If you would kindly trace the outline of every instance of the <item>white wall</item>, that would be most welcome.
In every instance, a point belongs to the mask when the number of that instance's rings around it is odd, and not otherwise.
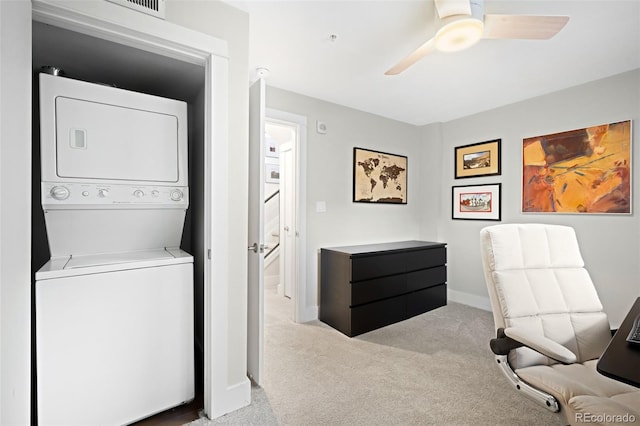
[[[307,273],[306,280],[306,307],[312,310],[318,305],[318,249],[324,247],[415,239],[421,238],[421,219],[425,211],[422,193],[424,177],[421,165],[422,150],[421,143],[421,130],[417,127],[279,89],[267,86],[266,104],[269,108],[306,116],[308,124],[307,146],[306,225],[307,233],[306,256]],[[392,205],[357,203],[352,202],[353,147],[359,147],[408,156],[408,205]],[[315,129],[317,119],[327,124],[327,134],[318,134]],[[316,213],[316,204],[319,200],[326,202],[326,213]]]
[[[0,211],[0,425],[28,425],[30,416],[30,328],[31,314],[30,238],[31,230],[30,218],[31,204],[31,133],[31,3],[27,1],[1,1],[0,6],[0,123],[0,197],[3,207]],[[10,202],[11,208],[6,207]]]
[[[451,186],[502,182],[502,222],[541,222],[567,224],[576,228],[586,262],[612,324],[618,325],[632,303],[640,294],[640,258],[640,225],[635,215],[551,215],[520,213],[522,138],[629,119],[636,120],[640,117],[640,69],[630,72],[446,123],[435,123],[419,128],[268,86],[267,107],[306,116],[309,124],[307,150],[307,307],[317,307],[318,249],[322,247],[408,239],[440,241],[448,243],[448,283],[450,300],[490,309],[481,267],[478,237],[480,228],[497,222],[451,220]],[[408,205],[370,205],[351,202],[352,150],[354,146],[407,155],[409,159]],[[454,147],[497,138],[502,138],[502,176],[454,180]],[[328,130],[326,136],[315,132],[316,120],[326,122]],[[316,213],[316,201],[326,201],[327,213]],[[634,187],[638,186],[639,173],[633,173]],[[634,162],[640,165],[639,154],[635,149]],[[639,136],[633,135],[635,145]],[[634,198],[634,212],[638,205]]]
[[[640,274],[638,200],[633,198],[633,215],[578,215],[521,213],[521,155],[523,138],[630,119],[637,123],[640,118],[640,69],[511,105],[442,124],[442,138],[441,211],[438,237],[448,243],[448,283],[450,289],[489,306],[488,298],[482,273],[479,251],[479,229],[497,222],[451,220],[451,186],[502,182],[502,222],[540,222],[571,225],[576,229],[583,256],[613,326],[618,326],[636,297],[640,296]],[[455,147],[497,138],[502,138],[502,176],[454,180],[453,156]],[[640,188],[640,173],[633,171],[633,188]],[[632,164],[640,165],[640,149],[634,149]],[[433,136],[433,126],[425,126],[422,134]],[[640,136],[635,132],[632,143],[637,147]]]
[[[427,241],[438,241],[447,242],[438,238],[441,233],[440,227],[442,223],[441,216],[441,212],[446,208],[446,204],[442,204],[441,192],[443,191],[443,187],[441,174],[442,168],[442,157],[447,155],[443,154],[442,141],[442,130],[443,126],[440,122],[421,127],[421,156],[419,160],[419,196],[423,198],[423,210],[420,215],[421,219],[420,238]]]
[[[228,164],[232,165],[229,169],[229,199],[220,201],[220,208],[227,209],[228,218],[233,218],[229,225],[229,279],[234,282],[229,283],[228,306],[229,315],[225,320],[229,326],[228,335],[228,349],[229,370],[227,374],[229,386],[246,382],[247,310],[247,229],[248,209],[247,205],[248,167],[248,88],[249,84],[248,61],[249,37],[249,17],[247,13],[219,1],[175,0],[168,0],[166,4],[166,19],[171,22],[227,41],[229,54],[229,128]]]

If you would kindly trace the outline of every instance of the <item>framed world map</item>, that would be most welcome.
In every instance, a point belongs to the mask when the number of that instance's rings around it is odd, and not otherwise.
[[[407,157],[388,153],[369,150],[355,147],[354,152],[353,181],[353,202],[379,203],[407,204]]]

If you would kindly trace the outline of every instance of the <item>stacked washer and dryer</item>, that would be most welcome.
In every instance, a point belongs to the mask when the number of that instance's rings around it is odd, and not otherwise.
[[[38,421],[40,425],[108,425],[127,424],[194,399],[193,276],[193,257],[179,248],[189,201],[188,176],[187,105],[182,102],[52,75],[40,74],[41,197],[51,258],[36,274],[35,292],[37,401]]]

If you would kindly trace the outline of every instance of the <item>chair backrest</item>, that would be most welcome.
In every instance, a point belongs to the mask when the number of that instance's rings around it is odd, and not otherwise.
[[[480,233],[482,259],[485,278],[492,307],[496,329],[505,327],[518,327],[536,334],[541,334],[574,352],[579,362],[598,358],[611,338],[608,320],[591,279],[584,265],[574,230],[569,226],[537,224],[502,224],[483,228]],[[513,369],[540,364],[552,364],[554,361],[528,348],[519,348],[510,352],[509,361]]]

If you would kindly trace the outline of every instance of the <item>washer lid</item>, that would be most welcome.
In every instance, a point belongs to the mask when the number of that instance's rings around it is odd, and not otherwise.
[[[141,251],[93,255],[71,256],[63,269],[70,269],[83,268],[95,266],[108,265],[153,260],[174,259],[174,256],[162,248],[157,250]]]
[[[83,255],[53,258],[44,265],[35,275],[36,280],[40,280],[118,271],[154,267],[193,262],[193,256],[177,248],[172,249],[162,249],[128,252],[109,253],[96,255]]]

